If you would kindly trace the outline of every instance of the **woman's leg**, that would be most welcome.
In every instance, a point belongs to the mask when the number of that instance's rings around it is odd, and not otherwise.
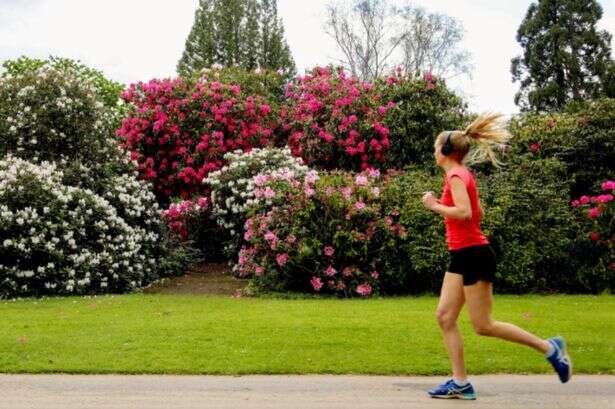
[[[470,318],[473,326],[477,334],[485,336],[495,337],[528,346],[543,353],[547,353],[550,349],[550,344],[546,341],[512,324],[502,322],[494,321],[491,316],[493,299],[492,289],[493,287],[492,283],[481,280],[475,284],[464,287],[464,293]]]
[[[459,329],[457,325],[457,319],[464,302],[463,279],[462,275],[447,272],[444,277],[437,310],[437,320],[441,329],[452,367],[453,374],[453,378],[459,380],[465,380],[467,377],[464,360],[463,349],[463,343]]]

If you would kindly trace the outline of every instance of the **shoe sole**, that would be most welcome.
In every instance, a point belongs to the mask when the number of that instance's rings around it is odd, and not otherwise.
[[[431,395],[430,394],[431,398],[442,399],[452,399],[471,400],[476,400],[476,395]]]
[[[569,355],[567,350],[567,346],[565,341],[562,337],[563,348],[562,349],[564,355],[567,359],[569,364],[568,376],[566,380],[561,383],[565,383],[569,381],[572,376],[573,369],[573,365],[572,360]]]

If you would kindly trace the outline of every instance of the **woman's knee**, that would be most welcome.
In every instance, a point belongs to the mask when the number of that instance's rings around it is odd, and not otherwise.
[[[474,321],[472,322],[475,333],[481,336],[493,336],[494,334],[494,322],[490,320],[483,320],[481,321]]]
[[[436,312],[436,318],[439,324],[442,329],[447,329],[455,325],[457,317],[455,315],[452,311],[445,309],[438,309]]]

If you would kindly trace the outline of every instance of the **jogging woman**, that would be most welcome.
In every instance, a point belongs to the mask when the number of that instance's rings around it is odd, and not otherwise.
[[[442,132],[437,136],[434,146],[436,164],[446,172],[442,197],[438,200],[432,192],[426,192],[422,199],[424,206],[444,217],[447,243],[450,256],[450,264],[443,280],[437,312],[437,320],[441,329],[452,367],[452,379],[429,391],[429,395],[436,398],[476,399],[476,393],[468,380],[464,360],[463,343],[456,320],[465,302],[471,322],[476,333],[483,336],[494,337],[528,346],[544,354],[557,373],[561,382],[568,382],[572,373],[572,363],[567,353],[564,339],[558,336],[544,340],[512,324],[494,321],[491,315],[493,299],[493,284],[496,266],[495,254],[488,240],[481,231],[480,223],[483,213],[474,176],[464,165],[489,160],[496,166],[500,165],[494,152],[511,137],[502,123],[500,114],[487,114],[478,118],[464,131],[459,130]]]

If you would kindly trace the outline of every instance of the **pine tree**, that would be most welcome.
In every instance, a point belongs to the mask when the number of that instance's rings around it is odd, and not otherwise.
[[[191,31],[185,43],[185,49],[177,66],[178,75],[185,76],[203,67],[211,66],[217,59],[216,50],[216,42],[214,38],[213,0],[200,0],[195,15],[195,20]]]
[[[594,98],[604,94],[609,86],[609,72],[613,62],[610,55],[611,35],[605,31],[598,31],[596,25],[603,13],[602,8],[596,0],[538,0],[538,3],[531,4],[517,34],[517,40],[524,49],[524,55],[513,59],[511,69],[514,82],[520,82],[520,89],[515,98],[515,102],[523,110],[547,111],[561,108],[570,101]]]
[[[287,75],[292,75],[295,71],[295,64],[285,39],[283,25],[277,14],[277,0],[200,0],[195,16],[194,24],[186,42],[186,47],[176,69],[181,76],[188,76],[193,72],[215,64],[226,66],[236,65],[246,69],[264,68],[283,71]]]
[[[242,54],[245,68],[252,70],[258,67],[259,61],[259,51],[261,48],[261,38],[259,34],[259,30],[260,10],[258,0],[248,0],[246,11],[246,17],[243,32],[242,42],[243,46]]]

